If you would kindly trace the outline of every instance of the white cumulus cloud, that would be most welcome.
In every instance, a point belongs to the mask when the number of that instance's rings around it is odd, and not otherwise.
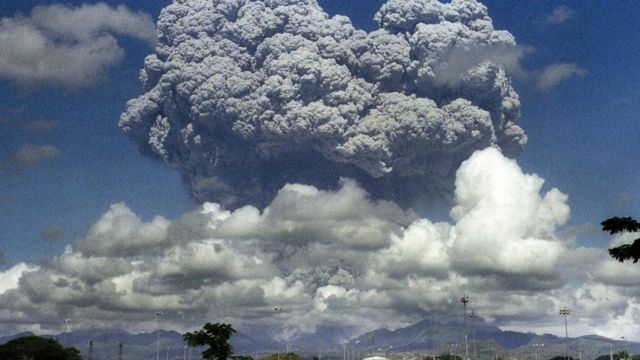
[[[90,86],[103,76],[109,67],[119,62],[124,57],[124,50],[119,46],[115,36],[127,36],[145,41],[152,45],[156,42],[156,30],[151,17],[145,13],[133,11],[124,6],[112,7],[104,3],[95,3],[75,7],[59,4],[34,7],[29,15],[18,14],[14,16],[0,19],[0,46],[3,50],[0,54],[0,78],[22,86],[57,85],[74,88]]]
[[[82,326],[112,326],[143,330],[149,325],[149,310],[165,310],[166,318],[183,330],[200,324],[202,318],[222,318],[239,326],[261,326],[287,337],[348,323],[347,334],[384,325],[396,326],[406,324],[435,311],[446,313],[461,293],[471,293],[475,307],[482,310],[483,316],[499,325],[517,327],[524,322],[531,326],[553,324],[557,307],[567,304],[582,312],[582,324],[588,324],[604,306],[615,303],[620,314],[636,302],[620,303],[620,297],[601,297],[603,285],[623,295],[630,287],[603,284],[608,273],[605,257],[586,249],[575,249],[558,235],[558,229],[569,217],[567,197],[555,188],[542,193],[543,180],[537,175],[524,173],[517,164],[492,147],[473,154],[458,170],[451,222],[433,222],[386,200],[375,200],[353,180],[343,180],[338,190],[321,190],[311,185],[289,184],[280,189],[273,201],[264,208],[247,206],[231,211],[211,202],[173,221],[160,217],[144,221],[123,203],[114,204],[90,229],[84,238],[75,242],[43,269],[18,275],[0,298],[11,310],[13,316],[28,326],[58,326],[51,314],[65,310],[69,316],[82,319]],[[593,261],[604,262],[592,274],[582,266]],[[571,285],[572,279],[581,279],[583,285]],[[274,318],[274,307],[285,309]],[[578,298],[593,299],[579,303]]]

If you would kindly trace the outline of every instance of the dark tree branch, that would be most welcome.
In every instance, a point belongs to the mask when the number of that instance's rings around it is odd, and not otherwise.
[[[640,231],[640,223],[630,217],[626,217],[622,218],[618,217],[613,217],[602,222],[603,231],[608,231],[611,235],[623,232],[636,232]],[[627,260],[633,260],[633,263],[637,263],[640,259],[640,238],[634,240],[632,244],[627,244],[612,248],[608,250],[609,254],[618,261],[623,262]]]
[[[635,232],[640,231],[640,225],[637,221],[630,217],[626,217],[622,218],[618,217],[613,217],[606,220],[601,223],[603,227],[603,231],[606,231],[613,235],[614,234],[622,232]]]

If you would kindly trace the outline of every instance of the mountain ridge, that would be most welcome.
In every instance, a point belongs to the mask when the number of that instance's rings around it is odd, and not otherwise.
[[[640,343],[612,339],[597,335],[587,335],[568,339],[551,334],[540,334],[503,330],[496,326],[482,321],[467,326],[467,349],[464,342],[464,324],[442,323],[426,319],[409,326],[392,330],[379,328],[353,338],[346,343],[335,340],[345,335],[337,333],[335,328],[318,328],[316,333],[296,335],[286,341],[278,340],[265,332],[250,330],[238,331],[230,340],[236,353],[256,356],[278,352],[283,353],[288,349],[307,357],[318,354],[325,358],[341,358],[348,353],[355,358],[392,353],[415,353],[429,355],[447,353],[461,355],[469,350],[469,357],[473,359],[474,348],[478,359],[531,357],[536,353],[542,359],[564,354],[565,349],[576,358],[580,357],[588,359],[607,354],[611,351],[625,350],[634,353],[640,353]],[[66,346],[76,346],[84,357],[88,357],[88,342],[93,341],[93,359],[114,359],[119,345],[123,344],[124,353],[123,360],[129,360],[155,358],[158,345],[162,358],[183,359],[189,350],[198,355],[201,349],[186,349],[181,333],[171,330],[162,330],[135,334],[122,330],[105,328],[81,330],[46,336],[55,338]],[[0,337],[0,344],[18,337],[33,335],[31,331]],[[532,344],[545,344],[535,348]]]

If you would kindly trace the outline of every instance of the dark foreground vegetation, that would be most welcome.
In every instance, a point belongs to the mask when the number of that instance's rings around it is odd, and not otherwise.
[[[65,348],[54,339],[44,338],[36,336],[28,336],[12,340],[0,346],[0,359],[5,360],[81,360],[80,351],[74,347]]]

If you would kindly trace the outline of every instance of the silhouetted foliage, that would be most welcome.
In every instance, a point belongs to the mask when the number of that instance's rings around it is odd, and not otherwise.
[[[201,330],[196,331],[192,333],[186,333],[183,337],[189,346],[202,346],[206,345],[210,347],[201,353],[204,359],[209,359],[226,360],[231,357],[233,349],[229,341],[232,335],[236,332],[230,324],[210,323],[206,323]]]
[[[440,360],[462,360],[462,357],[457,355],[454,355],[450,353],[442,353],[439,357]]]
[[[550,359],[551,360],[574,360],[574,358],[570,356],[565,357],[564,355],[559,355],[561,356],[556,356]]]
[[[608,231],[611,235],[623,232],[635,232],[640,231],[640,223],[630,217],[626,217],[622,218],[618,217],[613,217],[606,220],[601,223],[603,231]],[[608,250],[611,256],[621,262],[632,259],[634,264],[640,260],[640,238],[634,240],[632,244],[627,244],[612,248]]]
[[[624,359],[627,360],[632,358],[631,354],[626,350],[621,350],[617,352],[617,354],[620,359]]]
[[[7,360],[22,360],[26,359],[31,360],[82,360],[78,349],[71,347],[65,348],[54,339],[44,338],[36,336],[28,336],[12,340],[0,346],[0,359]]]
[[[229,357],[233,360],[254,360],[252,356],[246,355],[242,355],[234,356],[236,355]]]

